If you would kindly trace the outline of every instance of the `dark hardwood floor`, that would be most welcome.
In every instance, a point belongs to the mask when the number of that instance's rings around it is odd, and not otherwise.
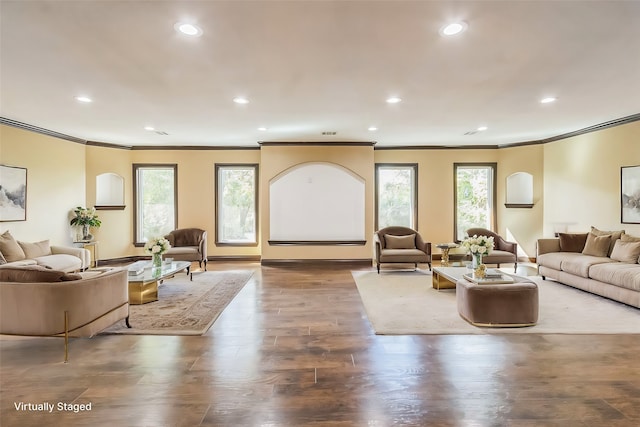
[[[70,341],[70,363],[62,364],[62,340],[57,338],[4,338],[0,339],[1,426],[357,426],[619,426],[640,427],[640,335],[504,335],[376,336],[370,327],[348,266],[263,267],[255,263],[210,263],[210,269],[256,269],[256,273],[204,337],[106,335]],[[48,413],[16,410],[17,403],[91,404],[91,411]]]

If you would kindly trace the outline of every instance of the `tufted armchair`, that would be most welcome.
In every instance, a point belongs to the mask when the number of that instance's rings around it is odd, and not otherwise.
[[[514,272],[517,272],[517,243],[507,241],[495,232],[482,228],[471,228],[466,231],[468,236],[481,235],[494,238],[494,248],[489,255],[484,255],[481,261],[485,264],[497,264],[498,269],[501,263],[514,263]]]
[[[432,258],[430,242],[425,242],[417,231],[407,227],[397,226],[390,226],[377,231],[374,236],[376,264],[378,273],[380,273],[380,265],[383,263],[412,263],[417,268],[418,263],[427,263],[431,271]]]
[[[203,262],[205,272],[207,268],[207,231],[197,228],[185,228],[183,229],[177,229],[164,236],[170,242],[171,248],[165,254],[166,257],[171,257],[176,260],[187,261],[198,261],[201,269]]]

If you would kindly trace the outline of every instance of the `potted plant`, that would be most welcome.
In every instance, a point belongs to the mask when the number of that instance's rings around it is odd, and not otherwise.
[[[96,208],[85,208],[79,206],[74,209],[75,217],[71,219],[70,224],[72,226],[82,226],[82,240],[90,240],[94,237],[89,233],[91,227],[101,227],[101,221],[96,213]]]

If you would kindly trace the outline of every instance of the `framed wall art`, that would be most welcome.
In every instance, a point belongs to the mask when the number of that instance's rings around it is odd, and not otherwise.
[[[27,169],[19,167],[0,165],[0,222],[15,221],[26,221],[27,182]]]
[[[640,165],[638,166],[629,166],[621,167],[621,222],[631,224],[640,224]]]

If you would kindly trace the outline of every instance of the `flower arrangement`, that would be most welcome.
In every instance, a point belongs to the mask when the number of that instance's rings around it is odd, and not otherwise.
[[[494,247],[494,238],[491,236],[487,237],[482,235],[474,235],[473,237],[469,237],[465,238],[462,242],[462,246],[467,249],[470,254],[474,255],[478,254],[481,255],[485,255],[489,254]]]
[[[144,250],[152,255],[152,266],[158,269],[162,267],[162,254],[166,253],[171,246],[169,241],[163,237],[157,237],[152,239],[145,243]]]
[[[93,235],[89,234],[90,227],[101,227],[101,221],[96,213],[96,208],[86,208],[78,206],[73,211],[75,215],[70,221],[71,226],[82,226],[82,236],[78,236],[84,241],[88,241],[93,239]]]
[[[171,246],[168,240],[163,237],[158,237],[152,239],[145,243],[144,250],[149,253],[153,255],[161,255],[167,252]]]
[[[85,208],[79,206],[74,209],[75,217],[70,220],[70,225],[74,226],[78,225],[80,226],[101,227],[101,221],[96,213],[96,208]]]
[[[483,235],[473,235],[475,236],[465,238],[462,242],[462,246],[468,250],[468,252],[472,254],[473,262],[473,267],[475,268],[474,275],[481,278],[485,276],[486,268],[482,262],[482,257],[490,253],[494,246],[494,238],[491,236],[488,237]]]

